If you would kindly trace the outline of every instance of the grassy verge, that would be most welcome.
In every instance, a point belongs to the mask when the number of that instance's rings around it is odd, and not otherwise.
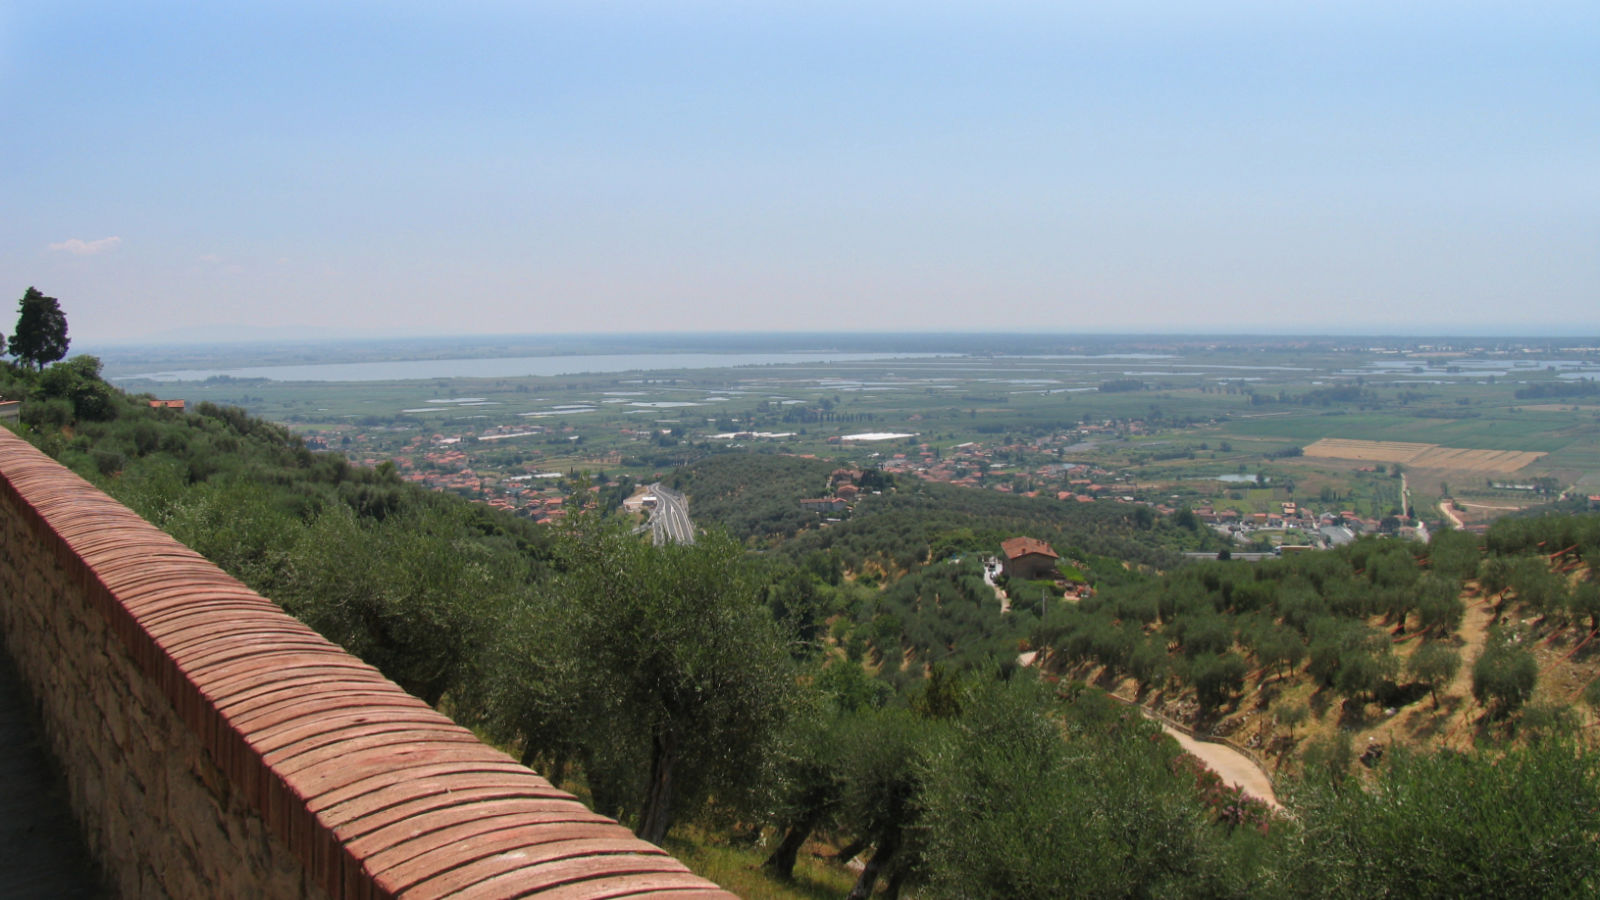
[[[792,882],[781,882],[770,877],[759,868],[767,852],[765,848],[732,846],[725,838],[692,826],[680,826],[666,842],[665,848],[697,874],[748,900],[835,900],[848,894],[855,881],[855,874],[844,867],[815,858],[808,850],[801,851]]]

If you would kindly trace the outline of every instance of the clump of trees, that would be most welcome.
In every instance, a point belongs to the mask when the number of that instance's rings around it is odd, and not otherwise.
[[[1502,753],[1416,753],[1399,750],[1384,765],[1370,789],[1329,777],[1312,777],[1290,799],[1299,816],[1299,826],[1284,856],[1284,881],[1307,893],[1343,898],[1437,895],[1493,897],[1590,897],[1600,885],[1600,851],[1595,810],[1600,807],[1600,756],[1563,740],[1546,740]]]

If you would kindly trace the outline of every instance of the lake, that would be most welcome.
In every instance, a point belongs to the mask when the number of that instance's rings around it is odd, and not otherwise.
[[[144,381],[170,382],[199,381],[221,376],[243,379],[259,378],[288,382],[347,382],[474,378],[505,378],[629,372],[703,369],[792,364],[816,364],[940,357],[939,353],[841,353],[820,351],[781,353],[683,353],[586,355],[420,360],[175,370],[123,374],[112,379],[119,382]]]

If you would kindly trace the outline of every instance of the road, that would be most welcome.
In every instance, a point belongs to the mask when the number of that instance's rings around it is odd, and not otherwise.
[[[1010,612],[1010,601],[1007,593],[995,583],[994,578],[1001,570],[1001,565],[997,558],[991,556],[984,561],[983,568],[983,577],[985,582],[994,592],[995,597],[1000,605],[1000,609],[1003,614]]]
[[[1464,528],[1464,522],[1451,506],[1451,501],[1448,499],[1442,499],[1439,503],[1438,507],[1443,516],[1451,523],[1452,527],[1458,530]]]
[[[685,544],[695,544],[694,528],[688,514],[688,501],[684,495],[666,488],[660,482],[649,486],[650,493],[655,496],[656,502],[649,521],[654,545],[660,546],[672,543]]]
[[[1282,809],[1269,778],[1249,757],[1224,744],[1198,740],[1167,724],[1157,720],[1163,730],[1176,739],[1184,750],[1197,758],[1208,768],[1217,774],[1225,783],[1242,789],[1248,794],[1261,800],[1274,809]]]

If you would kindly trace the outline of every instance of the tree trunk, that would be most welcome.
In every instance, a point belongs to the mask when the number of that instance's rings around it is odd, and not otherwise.
[[[672,800],[672,774],[677,748],[676,734],[669,728],[652,737],[651,773],[636,835],[642,839],[658,845],[662,843],[671,824],[670,808]]]
[[[832,857],[833,861],[841,864],[846,863],[853,859],[866,849],[871,842],[866,838],[857,838]]]
[[[885,889],[884,900],[899,900],[900,893],[907,874],[905,867],[899,867],[890,878]]]
[[[544,780],[549,781],[551,788],[559,788],[566,779],[566,751],[561,751],[550,758],[550,769],[543,772],[533,768],[534,762],[538,762],[539,750],[527,745],[522,752],[522,764],[544,776]]]
[[[761,866],[772,876],[786,881],[792,880],[798,852],[814,829],[817,816],[811,815],[790,826],[781,841]]]
[[[620,818],[622,810],[622,792],[615,790],[611,781],[601,775],[587,754],[584,763],[585,779],[590,791],[592,808],[598,813],[614,818]]]
[[[883,871],[892,860],[898,848],[899,842],[898,828],[880,841],[877,849],[862,871],[846,900],[866,900],[870,898]]]

